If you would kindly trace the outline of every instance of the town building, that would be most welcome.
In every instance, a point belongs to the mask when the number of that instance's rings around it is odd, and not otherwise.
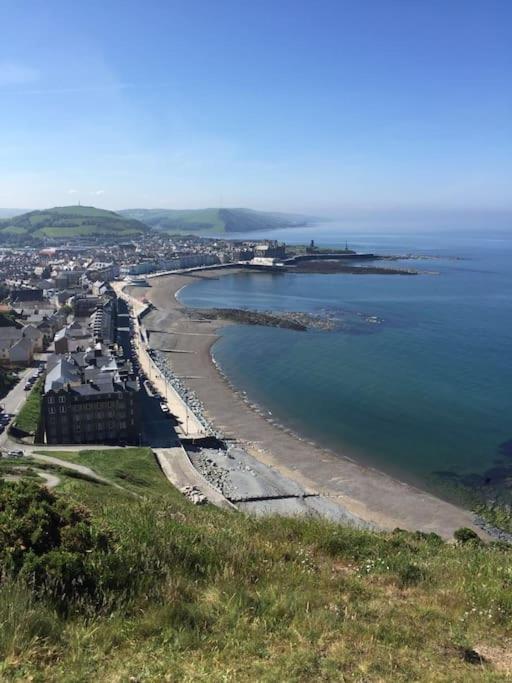
[[[11,365],[27,365],[31,363],[33,357],[35,345],[31,338],[24,336],[24,328],[10,327],[0,327],[0,363]]]

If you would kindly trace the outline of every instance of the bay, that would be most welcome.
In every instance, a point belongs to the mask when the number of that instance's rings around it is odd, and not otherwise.
[[[360,325],[350,332],[297,332],[267,327],[227,326],[213,349],[214,357],[230,380],[277,419],[304,436],[339,453],[344,453],[407,481],[449,497],[451,484],[477,490],[506,492],[512,461],[509,442],[512,438],[512,235],[502,231],[480,233],[351,233],[333,224],[255,235],[301,243],[314,239],[318,245],[348,245],[356,250],[392,254],[412,253],[436,259],[393,261],[390,266],[416,268],[425,274],[414,276],[319,274],[287,274],[243,273],[198,282],[182,290],[179,298],[188,306],[300,311],[315,313],[334,312],[360,319],[374,315],[383,321],[378,325]]]

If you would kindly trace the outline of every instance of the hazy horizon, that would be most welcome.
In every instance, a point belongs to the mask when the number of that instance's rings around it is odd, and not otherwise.
[[[458,209],[450,210],[437,210],[424,208],[418,209],[354,209],[341,212],[325,213],[321,215],[308,213],[302,214],[310,220],[310,224],[321,226],[323,223],[332,224],[349,231],[376,232],[387,230],[399,232],[460,231],[481,231],[485,230],[512,232],[512,211],[502,210],[492,210],[482,211]],[[130,206],[119,208],[104,206],[104,209],[114,211],[148,209],[161,210],[165,209],[183,210],[191,207],[152,207]],[[0,206],[0,221],[35,209],[4,208]],[[197,208],[249,208],[254,209],[255,207],[204,207]],[[303,213],[291,210],[284,213],[300,214]],[[42,209],[55,208],[48,206],[37,208]],[[93,203],[81,206],[94,206]],[[255,210],[265,211],[259,207]]]

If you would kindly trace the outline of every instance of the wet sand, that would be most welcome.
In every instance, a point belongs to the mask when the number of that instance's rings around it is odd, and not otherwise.
[[[204,405],[208,417],[226,438],[241,442],[246,450],[260,461],[271,466],[306,489],[327,497],[361,519],[385,529],[399,527],[413,530],[432,531],[450,539],[457,528],[468,526],[483,535],[473,522],[473,514],[372,468],[364,466],[348,458],[340,451],[335,454],[299,438],[291,432],[273,424],[249,406],[220,373],[212,360],[211,348],[217,339],[219,328],[228,322],[195,320],[176,299],[176,292],[200,278],[219,277],[232,270],[164,276],[150,279],[151,288],[129,287],[128,292],[138,299],[146,298],[157,308],[144,318],[146,329],[159,330],[150,334],[150,345],[164,352],[173,370],[197,395]]]

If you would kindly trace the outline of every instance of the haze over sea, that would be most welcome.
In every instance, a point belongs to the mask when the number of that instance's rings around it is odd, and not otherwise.
[[[347,239],[350,248],[384,254],[416,254],[441,258],[397,261],[387,264],[432,273],[415,276],[320,274],[236,274],[200,281],[181,291],[181,302],[196,307],[229,307],[313,312],[341,311],[359,322],[351,332],[301,332],[265,327],[227,326],[213,349],[214,357],[236,387],[247,392],[248,397],[272,413],[272,417],[304,436],[339,453],[343,453],[407,481],[450,497],[461,484],[485,496],[503,490],[512,466],[512,233],[506,231],[407,233],[350,233],[334,224],[250,236],[285,239],[288,243],[304,243],[314,238],[318,245],[344,246]],[[379,325],[362,324],[361,315],[382,318]]]

